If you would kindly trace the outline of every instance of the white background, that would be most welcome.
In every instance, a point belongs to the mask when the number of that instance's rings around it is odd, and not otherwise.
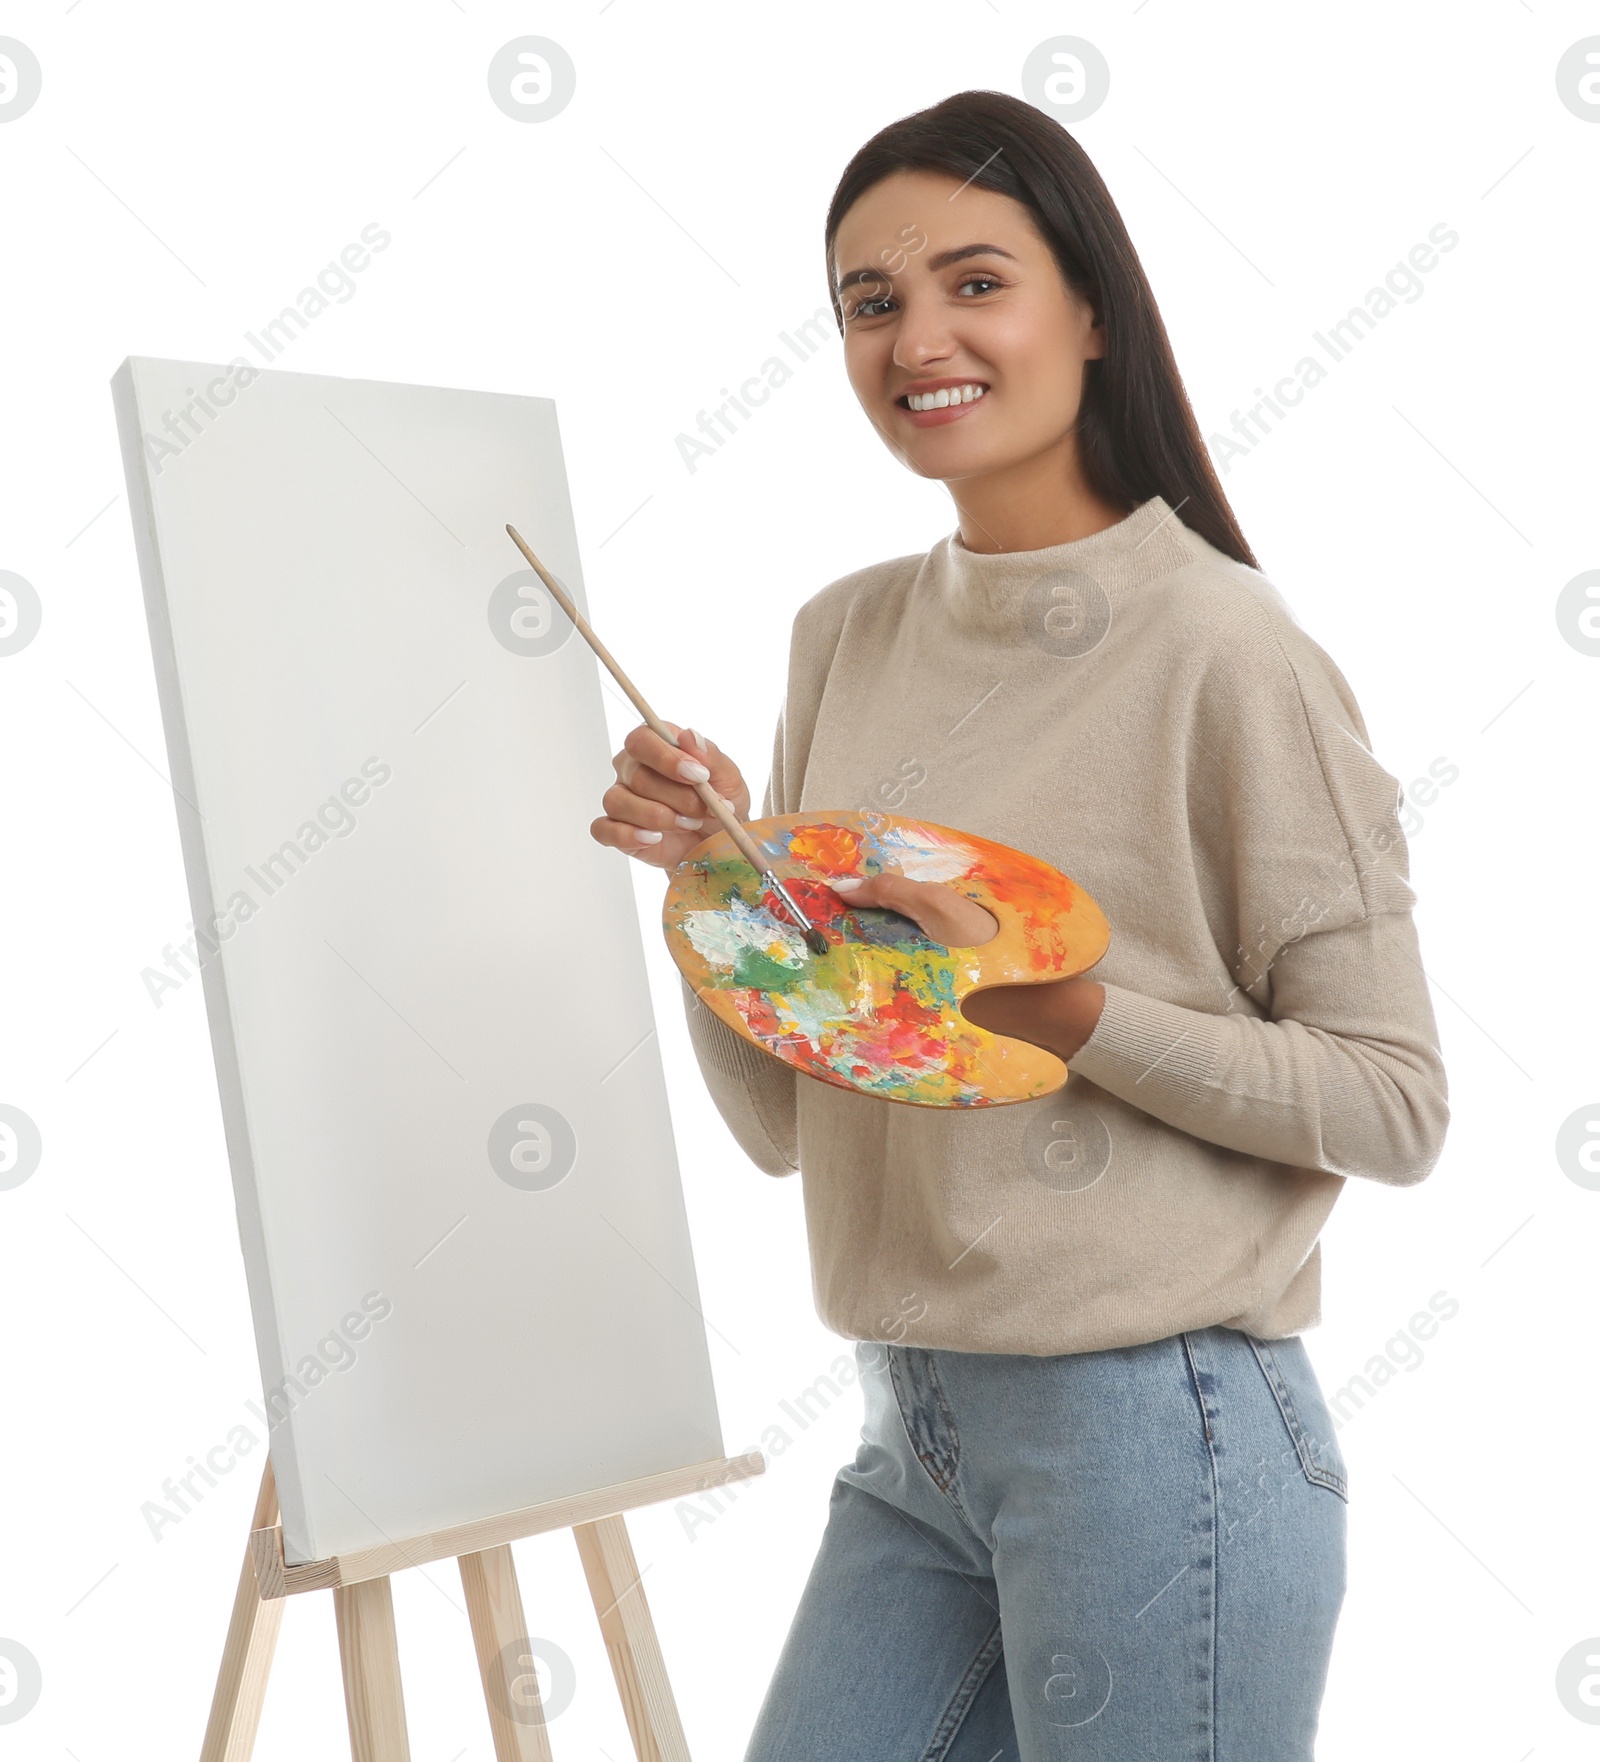
[[[1406,784],[1442,757],[1459,769],[1410,841],[1418,923],[1450,1076],[1454,1123],[1441,1164],[1415,1191],[1350,1184],[1326,1233],[1326,1321],[1308,1341],[1330,1391],[1385,1353],[1436,1291],[1460,1309],[1340,1432],[1353,1477],[1352,1575],[1319,1742],[1323,1762],[1587,1757],[1597,1736],[1557,1699],[1557,1662],[1600,1628],[1593,1480],[1593,1264],[1600,1199],[1561,1172],[1556,1130],[1596,1096],[1591,872],[1599,663],[1564,641],[1555,614],[1562,585],[1600,562],[1595,527],[1594,211],[1600,132],[1557,101],[1556,62],[1600,25],[1592,8],[1539,1],[1349,11],[1148,1],[1060,9],[1000,0],[836,12],[730,6],[414,4],[130,7],[14,5],[2,23],[43,65],[40,101],[0,131],[5,369],[0,566],[31,581],[44,605],[41,634],[0,666],[6,827],[3,1099],[39,1123],[42,1165],[0,1200],[0,1314],[7,1420],[0,1466],[0,1634],[40,1660],[42,1698],[2,1739],[11,1756],[89,1761],[197,1754],[259,1471],[250,1457],[157,1542],[140,1508],[241,1419],[259,1387],[199,984],[153,1008],[139,976],[187,926],[186,898],[107,382],[125,354],[227,360],[374,220],[394,241],[280,357],[286,369],[550,395],[558,401],[593,616],[663,714],[699,725],[763,781],[794,609],[849,569],[927,547],[955,524],[944,490],[909,476],[876,441],[829,342],[711,459],[688,471],[675,442],[826,302],[820,235],[827,198],[849,155],[882,124],[967,86],[1019,91],[1023,59],[1046,36],[1086,36],[1111,65],[1109,100],[1074,129],[1106,178],[1148,271],[1204,432],[1219,433],[1442,221],[1461,244],[1222,482],[1265,571],[1353,683],[1381,761]],[[657,923],[660,875],[635,873],[728,1446],[793,1442],[709,1524],[662,1505],[629,1520],[693,1751],[702,1762],[738,1757],[820,1535],[831,1474],[855,1447],[860,1397],[848,1388],[803,1426],[787,1411],[847,1347],[814,1319],[798,1181],[770,1181],[743,1161],[702,1092]],[[491,1755],[457,1575],[444,1563],[394,1581],[414,1756],[448,1762]],[[553,1732],[557,1756],[624,1758],[629,1744],[569,1537],[517,1545],[531,1630],[572,1657],[579,1688]],[[331,1598],[288,1607],[257,1754],[338,1756],[345,1741]],[[527,126],[490,103],[485,70],[502,43],[528,32],[554,37],[577,65],[577,96],[559,116]]]

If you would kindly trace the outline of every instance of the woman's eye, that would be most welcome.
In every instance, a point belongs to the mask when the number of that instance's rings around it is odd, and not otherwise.
[[[886,295],[873,298],[865,298],[858,301],[847,315],[852,319],[870,319],[882,315],[882,310],[891,302],[891,296]],[[967,278],[958,286],[958,291],[976,287],[983,291],[1000,288],[1003,284],[998,278],[981,275]]]

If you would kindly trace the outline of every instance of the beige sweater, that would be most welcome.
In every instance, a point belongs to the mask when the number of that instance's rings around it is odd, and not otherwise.
[[[1111,947],[1091,973],[1106,987],[1105,1010],[1059,1093],[1036,1101],[961,1111],[876,1100],[797,1073],[741,1039],[683,987],[693,1045],[715,1104],[742,1149],[770,1175],[801,1170],[817,1312],[841,1336],[971,1351],[1052,1354],[1125,1346],[1221,1322],[1272,1339],[1319,1321],[1319,1232],[1347,1176],[1406,1186],[1435,1166],[1447,1128],[1446,1080],[1414,926],[1397,780],[1374,759],[1350,686],[1262,575],[1221,555],[1154,497],[1107,531],[1038,551],[978,555],[952,533],[927,552],[874,565],[836,580],[800,607],[763,813],[870,807],[958,827],[1041,856],[1086,888],[1110,918]]]

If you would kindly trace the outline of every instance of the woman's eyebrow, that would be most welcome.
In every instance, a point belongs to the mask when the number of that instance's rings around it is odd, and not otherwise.
[[[974,256],[989,255],[1015,261],[1014,255],[993,244],[976,243],[939,252],[927,260],[928,269],[936,271]],[[893,279],[890,272],[880,267],[857,269],[842,277],[837,285],[837,292],[842,292],[855,285]]]

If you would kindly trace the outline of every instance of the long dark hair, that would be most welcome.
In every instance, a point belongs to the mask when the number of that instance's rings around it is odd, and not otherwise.
[[[1084,391],[1076,431],[1082,471],[1095,495],[1115,506],[1130,509],[1159,494],[1184,524],[1234,560],[1258,568],[1221,486],[1178,371],[1168,336],[1137,253],[1103,179],[1073,135],[1028,103],[1000,91],[967,90],[891,123],[866,142],[847,164],[832,197],[826,218],[825,241],[829,296],[841,335],[845,323],[835,283],[834,245],[843,216],[865,191],[898,170],[940,170],[1012,198],[1030,210],[1069,287],[1092,307],[1106,328],[1106,354],[1086,362]]]

